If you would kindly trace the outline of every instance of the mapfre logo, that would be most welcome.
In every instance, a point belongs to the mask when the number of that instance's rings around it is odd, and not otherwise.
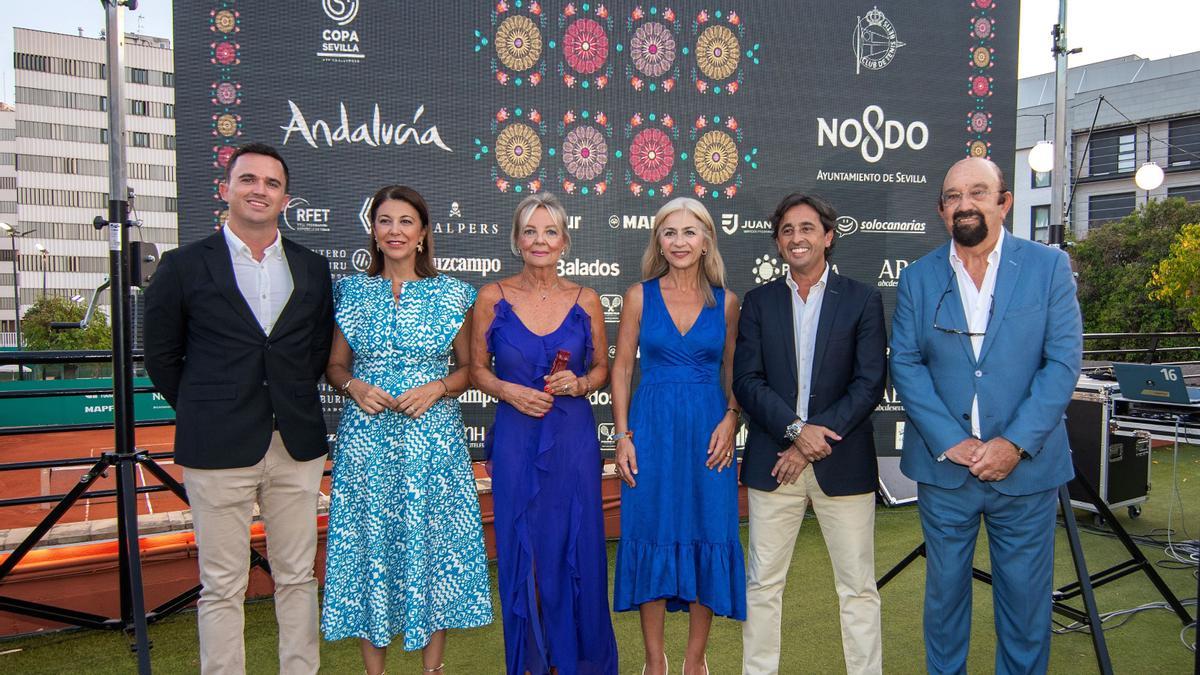
[[[892,22],[876,7],[857,20],[853,35],[853,47],[856,59],[856,75],[861,73],[862,68],[875,71],[883,69],[891,63],[900,47],[906,46],[904,42],[897,40],[897,32]]]
[[[878,162],[887,150],[894,150],[906,147],[917,152],[926,147],[929,141],[929,128],[924,122],[916,121],[907,123],[887,119],[882,108],[876,104],[864,108],[861,118],[817,118],[818,146],[842,147],[859,149],[864,160],[870,163]]]
[[[898,286],[901,271],[909,265],[909,261],[904,259],[885,259],[877,276],[877,287],[893,288]]]
[[[843,237],[852,235],[859,232],[866,233],[895,234],[925,234],[928,225],[923,221],[912,220],[908,221],[896,221],[875,219],[859,220],[852,216],[845,215],[838,218],[836,222],[836,228],[838,236]]]
[[[738,214],[721,213],[721,230],[728,235],[733,235],[740,231],[745,232],[765,233],[770,234],[774,228],[769,220],[751,219],[744,219]]]
[[[604,310],[605,323],[619,323],[621,313],[623,306],[623,296],[619,294],[601,294],[599,299]]]
[[[324,61],[332,62],[336,61],[351,62],[359,61],[365,58],[361,48],[361,42],[357,31],[346,27],[356,19],[359,10],[360,0],[322,0],[322,8],[327,18],[337,26],[323,29],[321,33],[321,45],[317,55]]]
[[[607,262],[598,260],[588,261],[577,259],[566,261],[559,259],[557,271],[560,276],[608,277],[615,277],[620,275],[620,265],[616,262]]]
[[[298,197],[293,197],[287,204],[283,212],[283,219],[286,227],[291,230],[305,232],[320,232],[325,233],[330,231],[330,209],[313,207],[306,198]]]
[[[613,229],[642,229],[649,230],[653,229],[654,223],[654,216],[644,215],[618,215],[614,214],[609,216],[608,221],[609,227]]]

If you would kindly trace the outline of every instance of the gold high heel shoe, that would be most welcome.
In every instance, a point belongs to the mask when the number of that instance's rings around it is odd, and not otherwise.
[[[705,675],[709,675],[709,667],[708,669],[706,654],[704,657],[704,671]],[[686,657],[683,662],[683,666],[681,672],[681,673],[686,674]]]
[[[669,663],[666,656],[665,651],[663,655],[664,661],[664,671],[669,672]],[[642,675],[645,675],[646,670],[646,666],[644,663],[642,671]]]

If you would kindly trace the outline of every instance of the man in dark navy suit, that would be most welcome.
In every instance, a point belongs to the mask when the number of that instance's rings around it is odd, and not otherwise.
[[[328,360],[333,327],[331,281],[327,259],[281,237],[276,221],[288,201],[288,171],[282,157],[270,146],[250,143],[232,154],[218,192],[229,205],[226,227],[207,238],[165,254],[146,292],[145,365],[158,390],[176,410],[175,462],[183,466],[197,543],[202,588],[198,605],[202,673],[244,673],[243,604],[248,580],[251,518],[257,502],[264,522],[275,593],[281,674],[316,673],[319,667],[317,585],[314,575],[317,499],[327,451],[326,430],[316,386]]]
[[[830,555],[839,600],[844,659],[848,673],[880,673],[882,668],[880,602],[875,582],[873,534],[877,467],[870,415],[882,397],[886,373],[886,334],[881,297],[877,289],[834,273],[826,260],[834,242],[837,213],[820,197],[795,193],[783,199],[772,216],[773,237],[790,270],[784,277],[749,292],[743,303],[734,362],[734,393],[750,420],[740,479],[748,487],[750,527],[743,673],[754,675],[778,672],[783,589],[796,538],[808,503],[812,502]]]

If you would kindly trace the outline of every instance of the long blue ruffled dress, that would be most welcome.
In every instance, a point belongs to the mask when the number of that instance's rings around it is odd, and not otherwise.
[[[525,415],[501,401],[487,440],[492,476],[500,594],[508,674],[545,675],[553,665],[560,675],[615,675],[619,663],[607,597],[607,567],[600,488],[601,458],[593,414],[587,398],[559,396],[543,419]],[[575,303],[559,327],[543,337],[525,327],[505,298],[495,305],[495,318],[486,335],[498,378],[540,390],[559,349],[570,351],[569,368],[579,376],[587,371],[592,359],[591,317]]]
[[[327,641],[360,636],[380,648],[402,633],[404,650],[422,649],[437,629],[479,627],[493,621],[490,590],[479,505],[458,400],[449,397],[439,399],[417,420],[390,410],[369,416],[347,397],[334,450],[322,630]],[[335,286],[335,318],[354,353],[354,376],[394,395],[447,375],[452,344],[476,295],[472,286],[443,274],[406,283],[399,301],[394,300],[390,280],[361,274],[341,279]]]
[[[665,599],[668,611],[686,611],[690,602],[698,602],[719,615],[745,621],[746,605],[744,558],[738,533],[737,472],[733,466],[720,472],[705,467],[710,436],[726,412],[727,400],[720,380],[725,338],[724,289],[713,288],[717,305],[704,308],[686,335],[680,335],[663,302],[658,278],[643,282],[643,306],[639,339],[641,379],[632,401],[629,424],[634,436],[639,471],[634,489],[622,484],[621,521],[622,535],[618,548],[614,586],[614,610],[627,612],[648,601]]]

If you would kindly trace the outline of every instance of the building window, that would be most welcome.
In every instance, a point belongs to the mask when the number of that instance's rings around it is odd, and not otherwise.
[[[143,100],[131,99],[130,102],[130,113],[134,115],[145,116],[149,116],[149,103]]]
[[[108,101],[107,96],[99,96],[99,111],[108,111]]]
[[[1051,186],[1051,172],[1040,172],[1031,170],[1031,188],[1045,188]]]
[[[1135,166],[1136,129],[1119,129],[1117,130],[1094,133],[1091,138],[1089,153],[1089,176],[1095,177],[1112,174],[1132,172]]]
[[[175,74],[170,72],[162,72],[161,75],[161,82],[162,86],[171,88],[175,87]]]
[[[164,117],[170,119],[175,117],[175,108],[174,104],[168,103],[164,105]]]
[[[1167,194],[1168,198],[1181,197],[1192,203],[1200,203],[1200,185],[1192,185],[1190,186],[1180,186],[1168,188]]]
[[[130,142],[132,146],[146,148],[150,147],[150,134],[145,132],[135,132],[131,132]]]
[[[1200,165],[1200,116],[1186,119],[1174,120],[1169,123],[1169,139],[1168,166],[1195,166]]]
[[[1050,205],[1039,205],[1031,207],[1031,238],[1036,241],[1044,243],[1048,243],[1049,239],[1049,229]]]
[[[1135,192],[1130,192],[1122,193],[1090,196],[1088,202],[1088,225],[1089,229],[1093,228],[1108,222],[1119,220],[1132,213],[1135,207]]]
[[[143,84],[149,84],[149,70],[138,68],[129,68],[129,77],[128,81],[132,83]]]

